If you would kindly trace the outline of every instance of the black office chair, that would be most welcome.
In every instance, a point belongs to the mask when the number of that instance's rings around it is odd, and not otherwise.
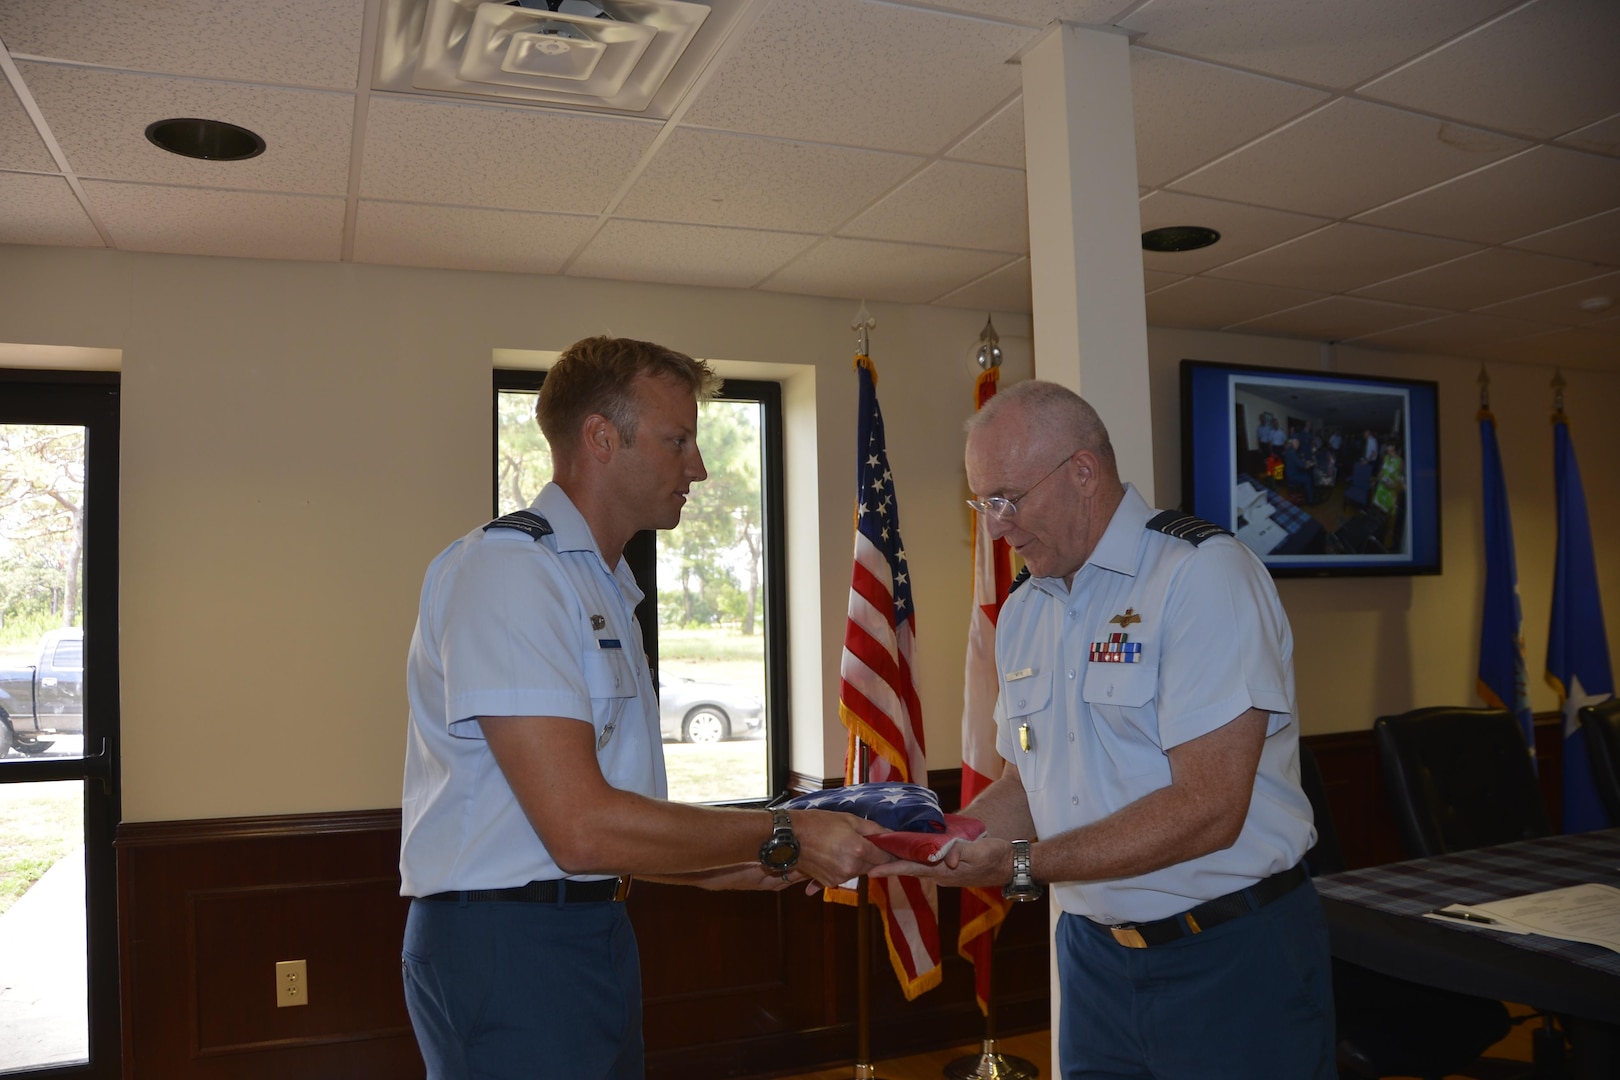
[[[1620,697],[1612,697],[1606,701],[1581,708],[1578,713],[1582,733],[1588,753],[1593,780],[1611,823],[1620,824]]]
[[[1519,720],[1504,710],[1432,707],[1379,718],[1374,725],[1382,776],[1407,856],[1422,857],[1553,834]]]
[[[1336,959],[1333,963],[1337,1064],[1341,1077],[1416,1076],[1434,1078],[1465,1071],[1484,1051],[1507,1035],[1512,1020],[1501,1002],[1419,985]],[[1346,869],[1318,763],[1308,745],[1300,744],[1301,783],[1315,814],[1317,841],[1304,857],[1313,877]]]

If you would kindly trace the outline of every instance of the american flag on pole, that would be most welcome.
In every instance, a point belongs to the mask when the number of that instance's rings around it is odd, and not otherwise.
[[[913,602],[892,477],[887,458],[883,420],[876,394],[875,367],[864,353],[854,358],[859,381],[856,523],[852,577],[844,646],[840,666],[840,716],[849,733],[846,783],[898,781],[927,785],[923,721],[912,670],[915,634]],[[869,897],[882,913],[891,962],[908,1001],[941,982],[940,946],[935,883],[909,877],[869,879]],[[868,776],[857,777],[857,739],[871,750]],[[851,903],[847,890],[829,890],[830,898]]]
[[[1005,540],[991,538],[986,518],[974,513],[972,606],[966,654],[962,730],[963,759],[961,800],[964,807],[1001,775],[1004,763],[996,747],[993,712],[998,694],[995,649],[996,622],[1009,590],[1012,574],[1010,547]],[[970,888],[962,891],[958,952],[975,966],[975,993],[982,1012],[989,1013],[992,944],[1010,906],[997,889]],[[992,367],[979,374],[975,389],[976,408],[981,408],[997,391],[999,368]]]

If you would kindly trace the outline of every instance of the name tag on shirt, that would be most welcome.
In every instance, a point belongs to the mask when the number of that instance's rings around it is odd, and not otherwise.
[[[1034,670],[1031,666],[1014,672],[1007,673],[1004,680],[1009,683],[1021,680],[1030,677],[1034,674]]]
[[[598,639],[598,645],[600,649],[622,649],[622,645],[620,639]]]

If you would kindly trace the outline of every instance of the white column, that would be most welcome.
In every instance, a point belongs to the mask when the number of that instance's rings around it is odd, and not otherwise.
[[[1154,505],[1152,429],[1128,38],[1121,32],[1060,24],[1022,57],[1026,168],[1030,227],[1034,346],[1037,377],[1076,389],[1099,411],[1114,443],[1122,478],[1131,482]]]

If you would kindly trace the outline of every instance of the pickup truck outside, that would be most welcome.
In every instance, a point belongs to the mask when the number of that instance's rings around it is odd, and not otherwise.
[[[26,755],[40,754],[51,745],[56,736],[83,733],[83,628],[65,628],[46,632],[41,639],[37,656],[32,664],[16,667],[0,666],[0,758],[13,748]]]

